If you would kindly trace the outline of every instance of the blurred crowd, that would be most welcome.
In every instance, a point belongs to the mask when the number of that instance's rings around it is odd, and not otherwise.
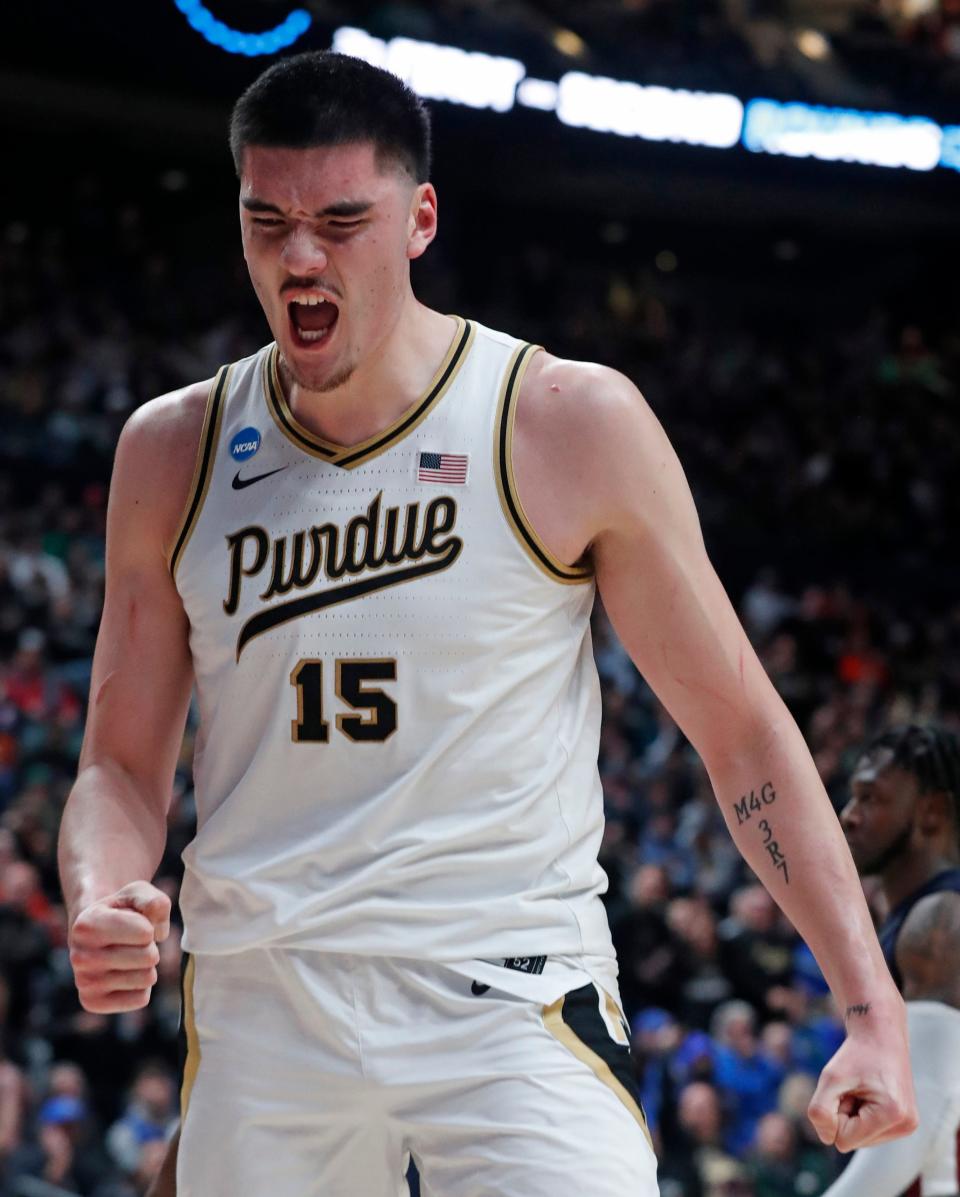
[[[764,318],[770,280],[742,284],[736,303],[716,304],[705,280],[690,285],[662,253],[653,267],[612,231],[610,252],[544,240],[486,255],[481,277],[454,246],[437,245],[418,280],[422,297],[572,356],[606,361],[638,379],[665,424],[690,474],[709,544],[766,668],[802,727],[833,801],[839,806],[858,744],[889,720],[939,718],[960,731],[960,614],[945,549],[960,514],[952,467],[960,452],[956,406],[960,351],[955,320],[918,311],[909,322],[866,292],[845,322],[811,316],[805,327]],[[105,508],[112,453],[121,425],[137,404],[250,352],[267,339],[235,251],[221,250],[210,225],[156,216],[93,176],[68,185],[62,213],[0,228],[0,1099],[0,1197],[142,1197],[176,1115],[180,953],[177,927],[162,948],[159,981],[147,1011],[110,1018],[82,1011],[73,990],[54,862],[58,818],[75,772],[103,588]],[[816,1140],[804,1114],[816,1074],[843,1034],[818,967],[733,848],[697,756],[634,669],[598,604],[594,632],[605,707],[600,760],[608,818],[601,859],[610,877],[608,910],[620,958],[622,991],[642,1072],[645,1105],[660,1153],[662,1197],[817,1197],[840,1165]],[[177,775],[160,884],[175,895],[193,818],[190,766],[195,726],[191,718]]]

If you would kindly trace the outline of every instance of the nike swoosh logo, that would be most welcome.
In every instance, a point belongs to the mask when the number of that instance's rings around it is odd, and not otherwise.
[[[240,490],[287,468],[286,465],[264,473],[244,479],[241,479],[239,470],[238,470],[231,483],[233,489]]]
[[[334,605],[349,601],[444,570],[456,560],[464,546],[462,540],[455,537],[443,546],[442,552],[437,558],[401,569],[383,572],[349,583],[283,602],[261,611],[246,621],[241,630],[237,642],[236,657],[238,661],[245,646],[254,638],[285,623]]]
[[[471,983],[471,992],[475,995],[480,996],[487,992],[491,987],[490,985],[482,984],[475,980]]]

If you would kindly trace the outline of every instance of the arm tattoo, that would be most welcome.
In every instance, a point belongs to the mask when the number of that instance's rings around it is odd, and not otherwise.
[[[865,1016],[871,1010],[871,1003],[858,1003],[847,1006],[845,1013],[844,1021],[855,1015]]]
[[[762,814],[766,808],[776,803],[777,794],[771,781],[767,781],[760,787],[759,795],[753,789],[732,805],[737,818],[738,827],[750,821],[752,816]],[[763,837],[763,844],[776,870],[782,872],[785,882],[789,885],[789,874],[787,860],[776,839],[768,818],[759,818],[758,827]]]
[[[751,813],[761,813],[765,807],[774,804],[777,796],[772,783],[768,781],[761,786],[759,797],[755,791],[751,790],[749,796],[745,795],[740,798],[739,802],[733,804],[733,808],[737,816],[737,825],[739,826],[750,820]]]

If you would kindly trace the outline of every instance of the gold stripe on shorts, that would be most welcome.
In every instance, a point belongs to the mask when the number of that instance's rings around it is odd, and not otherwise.
[[[562,1012],[566,996],[561,996],[557,1001],[543,1008],[543,1023],[547,1030],[568,1050],[591,1069],[601,1082],[612,1091],[640,1126],[649,1144],[653,1146],[645,1116],[640,1106],[624,1086],[614,1075],[608,1064],[579,1038],[576,1033],[564,1019]]]
[[[198,1036],[195,1023],[194,1002],[195,957],[191,955],[187,963],[183,980],[183,1028],[186,1038],[186,1057],[183,1069],[183,1075],[180,1098],[181,1122],[185,1119],[190,1097],[200,1061],[200,1052]]]

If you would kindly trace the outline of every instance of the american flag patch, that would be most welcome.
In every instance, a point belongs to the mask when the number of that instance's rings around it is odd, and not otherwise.
[[[417,481],[453,484],[465,484],[467,477],[468,455],[422,452],[419,458]]]

